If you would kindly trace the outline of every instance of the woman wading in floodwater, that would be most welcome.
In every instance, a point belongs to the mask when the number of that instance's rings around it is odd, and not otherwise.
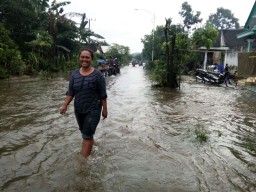
[[[82,68],[74,70],[72,73],[65,101],[60,110],[60,114],[64,114],[67,110],[68,105],[74,97],[74,110],[77,122],[83,138],[81,154],[85,157],[88,157],[91,153],[92,148],[94,141],[93,136],[100,120],[101,115],[106,119],[108,115],[107,106],[107,99],[106,86],[105,79],[100,71],[92,67],[91,64],[94,58],[94,55],[92,51],[88,49],[82,49],[79,54],[79,61]]]

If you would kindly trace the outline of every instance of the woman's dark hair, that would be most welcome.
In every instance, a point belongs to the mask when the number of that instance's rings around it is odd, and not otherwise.
[[[79,53],[79,58],[83,50],[84,51],[88,51],[90,54],[92,58],[93,61],[94,59],[94,52],[88,48],[82,48]]]

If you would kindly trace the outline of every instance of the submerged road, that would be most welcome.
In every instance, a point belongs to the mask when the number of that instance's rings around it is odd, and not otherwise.
[[[0,151],[1,155],[0,162],[1,167],[0,176],[0,191],[6,192],[19,191],[33,192],[38,191],[78,191],[118,192],[134,191],[138,192],[173,191],[189,192],[222,191],[252,192],[256,190],[256,93],[240,88],[236,89],[223,87],[211,86],[196,82],[191,78],[183,78],[180,90],[171,90],[167,88],[154,88],[148,76],[142,67],[127,66],[121,69],[121,75],[106,77],[108,97],[109,118],[101,120],[95,134],[95,143],[92,154],[86,161],[79,153],[81,146],[81,138],[71,104],[65,116],[61,116],[58,111],[63,102],[68,84],[68,80],[64,78],[59,78],[47,81],[27,79],[17,80],[12,80],[10,89],[5,81],[0,81],[0,128]]]

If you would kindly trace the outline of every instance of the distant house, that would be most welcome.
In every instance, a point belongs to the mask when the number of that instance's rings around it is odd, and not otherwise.
[[[238,66],[238,53],[246,50],[247,44],[244,40],[240,39],[241,40],[237,39],[237,34],[241,33],[244,29],[224,29],[217,32],[219,32],[215,42],[213,46],[208,50],[207,51],[205,47],[201,47],[200,50],[205,52],[204,61],[204,69],[206,69],[208,65],[211,65],[215,63],[219,64],[224,65],[228,63],[231,69],[231,72],[233,69],[233,71],[237,70]]]
[[[242,53],[238,53],[238,72],[239,76],[244,77],[256,77],[256,50],[255,46],[256,34],[256,1],[255,1],[244,27],[243,31],[241,33],[237,34],[237,39],[245,41],[247,44],[247,51]]]
[[[238,71],[238,77],[256,77],[256,42],[255,44],[256,38],[256,0],[251,11],[247,20],[243,28],[239,29],[229,29],[219,30],[219,34],[213,46],[208,51],[204,46],[199,49],[205,53],[204,58],[203,68],[207,70],[207,66],[215,63],[225,65],[226,63],[230,65],[231,72]]]

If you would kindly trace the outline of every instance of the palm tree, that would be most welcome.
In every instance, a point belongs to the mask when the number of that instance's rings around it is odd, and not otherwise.
[[[107,43],[103,41],[98,40],[100,39],[103,40],[104,38],[104,37],[100,35],[93,32],[90,28],[90,25],[88,29],[86,26],[86,25],[91,21],[86,18],[86,14],[84,13],[82,16],[80,25],[78,29],[79,30],[78,32],[79,40],[80,44],[86,46],[90,47],[93,51],[97,51],[98,49],[102,54],[103,52],[101,46],[102,45],[106,45]],[[91,39],[91,37],[95,37],[97,39]]]

